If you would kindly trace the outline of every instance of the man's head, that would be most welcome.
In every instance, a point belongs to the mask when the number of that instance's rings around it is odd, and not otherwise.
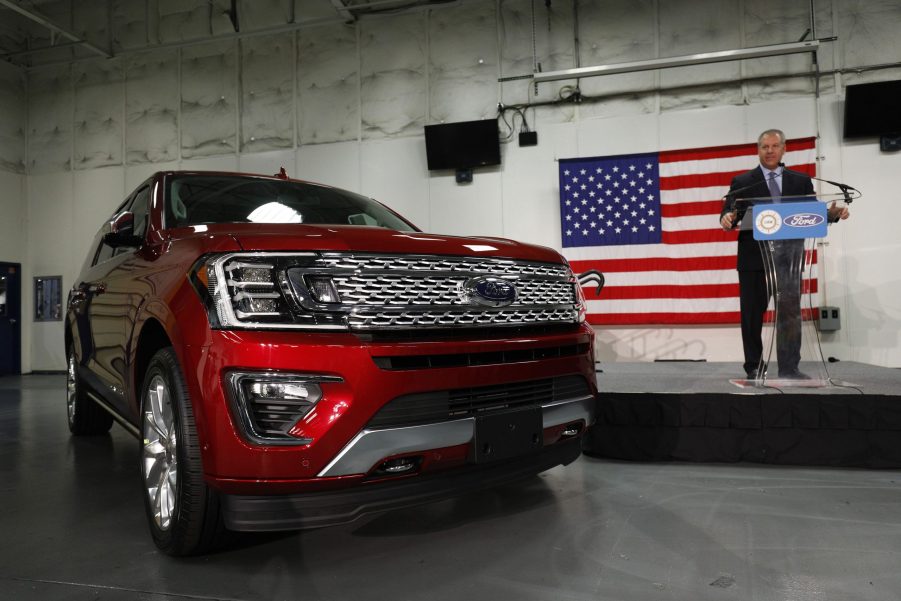
[[[775,129],[763,131],[758,138],[758,151],[760,162],[766,169],[775,170],[781,161],[785,152],[785,135],[781,130]]]

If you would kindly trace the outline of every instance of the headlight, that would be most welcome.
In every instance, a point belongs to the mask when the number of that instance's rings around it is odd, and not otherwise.
[[[274,329],[294,328],[344,330],[346,326],[343,313],[323,307],[323,303],[335,303],[339,300],[329,278],[313,278],[311,282],[297,282],[292,275],[295,267],[309,265],[318,256],[313,253],[234,253],[225,255],[213,255],[202,258],[194,267],[191,274],[192,283],[206,305],[211,325],[219,329],[263,328]]]

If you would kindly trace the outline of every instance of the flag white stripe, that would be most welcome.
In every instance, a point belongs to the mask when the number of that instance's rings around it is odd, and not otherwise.
[[[662,218],[662,227],[665,232],[675,232],[701,230],[707,230],[722,231],[722,227],[719,224],[719,213],[711,214],[676,217],[666,217]]]
[[[665,286],[674,285],[701,285],[738,284],[738,272],[734,268],[721,270],[675,271],[619,272],[604,272],[605,278],[605,290],[616,287],[629,287],[655,285]],[[585,288],[591,288],[592,284],[588,284]]]
[[[734,269],[722,270],[674,271],[619,272],[605,272],[605,289],[611,287],[626,287],[656,285],[696,285],[729,284],[738,283],[738,271]]]
[[[665,190],[661,191],[661,204],[678,204],[684,202],[697,202],[704,201],[721,200],[728,191],[729,185],[724,186],[698,187],[671,190]]]
[[[671,313],[685,313],[736,312],[740,310],[738,297],[726,297],[728,298],[686,299],[644,299],[590,300],[586,301],[588,312],[592,314],[608,315],[613,314]],[[813,295],[812,307],[819,306],[819,295]],[[772,302],[768,308],[772,309]]]
[[[564,256],[571,261],[581,261],[619,259],[686,258],[720,256],[736,256],[736,241],[726,241],[724,242],[678,244],[627,245],[598,247],[568,247],[563,250]]]
[[[729,297],[727,298],[678,299],[633,299],[611,300],[587,300],[588,313],[607,314],[676,313],[738,312],[739,308],[739,301],[737,297]]]

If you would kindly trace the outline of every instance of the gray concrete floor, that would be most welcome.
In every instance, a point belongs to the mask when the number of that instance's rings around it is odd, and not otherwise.
[[[901,472],[736,465],[618,463],[584,457],[566,468],[557,468],[524,483],[422,507],[375,516],[344,526],[300,533],[242,536],[227,550],[200,558],[172,559],[157,552],[147,532],[139,487],[137,442],[116,425],[108,437],[70,438],[65,423],[64,377],[60,376],[0,377],[0,600],[183,600],[188,599],[269,600],[598,600],[897,600],[901,595]]]

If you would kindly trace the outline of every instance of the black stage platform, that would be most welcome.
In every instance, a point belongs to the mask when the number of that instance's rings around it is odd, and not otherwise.
[[[901,370],[853,362],[829,363],[831,381],[844,385],[825,388],[785,387],[740,387],[730,382],[743,374],[740,363],[672,362],[648,363],[606,363],[598,365],[598,416],[596,425],[590,429],[583,444],[587,455],[638,461],[749,462],[817,466],[851,466],[877,468],[901,468]]]

